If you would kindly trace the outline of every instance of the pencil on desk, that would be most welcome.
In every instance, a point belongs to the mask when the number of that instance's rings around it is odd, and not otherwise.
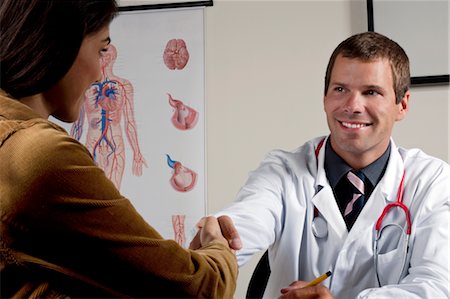
[[[307,287],[314,286],[319,284],[333,274],[331,273],[333,272],[329,271],[324,274],[316,278],[308,283],[305,287]]]

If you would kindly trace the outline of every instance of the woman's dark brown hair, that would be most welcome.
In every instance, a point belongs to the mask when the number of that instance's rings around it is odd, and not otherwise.
[[[84,37],[101,29],[110,23],[117,11],[117,5],[115,0],[0,0],[0,88],[17,98],[33,95],[46,91],[60,80],[68,71],[72,65],[77,55]]]

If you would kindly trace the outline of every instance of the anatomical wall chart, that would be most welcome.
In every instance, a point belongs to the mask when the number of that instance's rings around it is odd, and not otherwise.
[[[95,83],[85,92],[85,101],[78,121],[72,124],[63,124],[56,120],[50,119],[63,127],[75,138],[86,145],[98,166],[102,168],[123,195],[129,198],[141,215],[166,238],[173,239],[184,247],[188,247],[185,228],[190,230],[206,212],[204,86],[204,40],[203,7],[157,10],[140,10],[120,13],[113,21],[110,28],[111,46],[101,54],[102,79]]]

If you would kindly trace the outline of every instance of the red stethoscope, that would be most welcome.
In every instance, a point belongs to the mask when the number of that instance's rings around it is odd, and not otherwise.
[[[401,231],[402,243],[399,247],[405,252],[402,254],[404,267],[408,250],[409,238],[411,234],[411,229],[412,225],[411,221],[410,212],[407,206],[403,202],[403,197],[405,174],[404,170],[397,194],[397,201],[386,206],[377,221],[375,225],[376,236],[373,245],[375,270],[379,286],[383,285],[379,273],[379,255],[384,253],[380,252],[383,248],[379,245],[379,241],[383,238],[383,232],[386,227],[395,227],[395,229]],[[386,217],[388,213],[399,207],[404,212],[406,221],[406,231],[399,224],[390,224],[383,227],[383,221]],[[319,238],[325,237],[327,234],[326,224],[322,217],[318,217],[318,210],[315,208],[313,224],[312,229],[315,236]],[[325,139],[322,139],[317,146],[315,150],[315,155],[317,160],[320,150],[324,143]],[[398,274],[398,280],[399,280],[404,269],[402,269]],[[384,239],[388,239],[385,236]]]

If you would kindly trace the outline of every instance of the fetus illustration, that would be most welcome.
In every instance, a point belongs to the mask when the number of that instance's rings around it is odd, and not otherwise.
[[[189,191],[193,189],[196,183],[197,178],[197,174],[193,171],[185,166],[180,162],[172,160],[170,156],[166,154],[168,166],[173,169],[173,173],[170,182],[171,186],[176,190],[180,192],[185,192]]]
[[[186,130],[191,129],[197,124],[198,118],[198,112],[192,108],[186,105],[182,101],[173,98],[170,94],[168,94],[170,106],[174,108],[173,116],[172,116],[171,120],[173,124],[177,129],[182,130]]]
[[[186,240],[185,233],[185,226],[184,224],[186,216],[184,215],[172,215],[172,222],[174,233],[174,239],[180,246],[184,247],[185,245]]]
[[[188,62],[189,58],[189,53],[187,49],[185,41],[182,39],[172,39],[167,42],[163,55],[163,59],[166,66],[171,70],[181,70],[185,67]]]
[[[138,142],[136,124],[134,116],[133,87],[131,83],[126,79],[120,78],[113,73],[113,66],[117,56],[117,50],[111,43],[108,48],[104,51],[100,61],[102,72],[102,76],[101,81],[94,82],[86,92],[84,102],[80,112],[80,118],[71,127],[71,135],[79,141],[83,132],[83,125],[86,115],[88,120],[88,126],[86,138],[86,146],[92,155],[98,166],[104,170],[106,175],[115,185],[119,190],[121,183],[125,165],[125,152],[122,126],[121,122],[123,117],[123,124],[127,138],[133,151],[133,155],[132,174],[138,176],[142,176],[142,166],[148,167],[140,150]]]

